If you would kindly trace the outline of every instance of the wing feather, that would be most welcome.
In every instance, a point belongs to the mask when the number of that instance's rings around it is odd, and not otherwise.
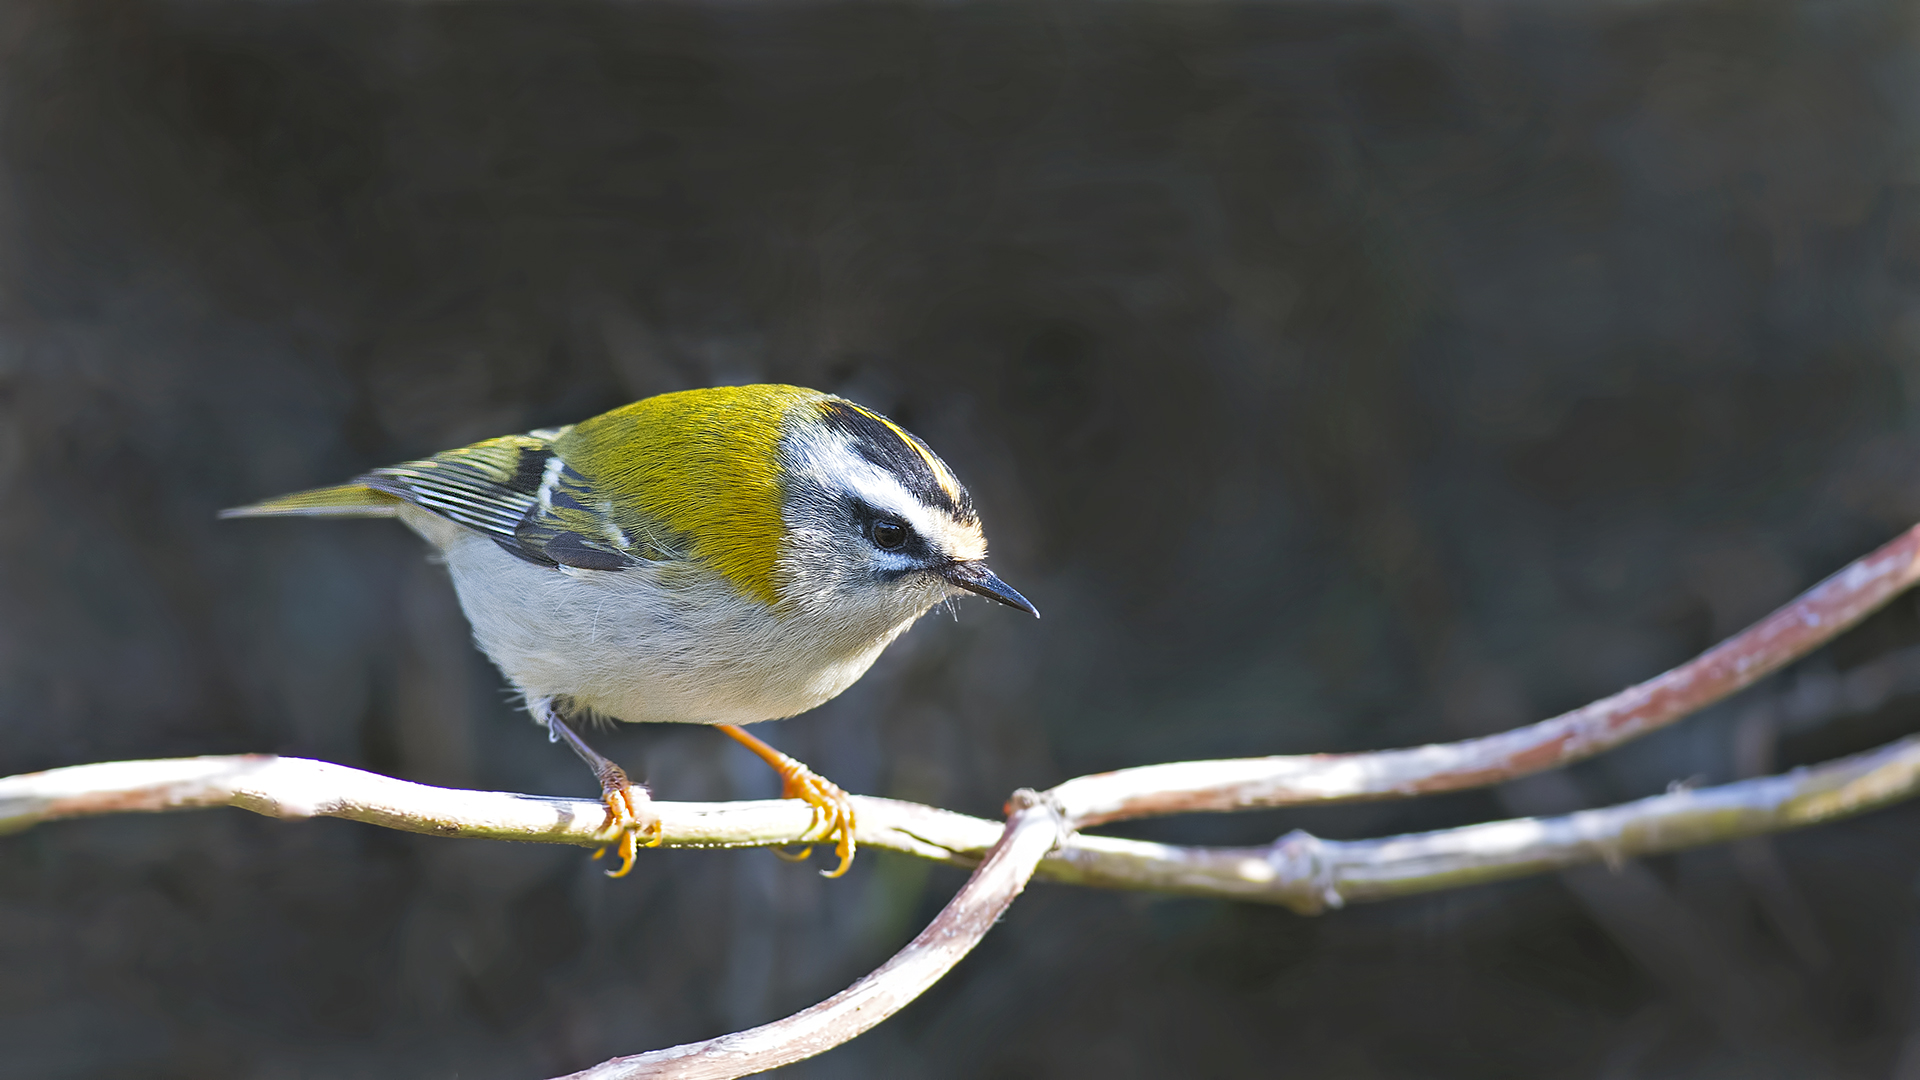
[[[588,479],[556,456],[553,443],[569,429],[563,428],[502,437],[369,472],[346,485],[298,493],[223,512],[222,517],[277,516],[393,516],[401,502],[411,504],[484,534],[508,552],[541,566],[616,572],[641,562],[684,558],[688,547],[651,519],[628,513],[617,525],[607,501],[596,496]]]
[[[566,428],[503,437],[438,454],[431,458],[372,471],[354,482],[407,501],[486,535],[512,554],[542,565],[614,572],[647,560],[678,557],[671,547],[635,542],[629,533],[613,525],[605,507],[597,504],[587,480],[554,454],[553,443]]]
[[[528,435],[511,435],[444,452],[427,459],[376,469],[356,479],[354,483],[392,495],[501,541],[513,542],[516,524],[537,506],[537,493],[545,462],[553,454],[547,441]],[[534,561],[552,563],[550,559],[538,558]]]

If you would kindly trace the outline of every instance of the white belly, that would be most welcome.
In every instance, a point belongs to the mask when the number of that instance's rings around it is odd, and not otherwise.
[[[870,611],[780,612],[743,596],[721,577],[686,563],[646,564],[618,572],[555,570],[518,559],[481,534],[408,506],[399,517],[441,549],[478,645],[528,698],[567,697],[580,706],[620,720],[743,724],[795,715],[830,700],[857,680],[885,648],[926,609],[903,611],[896,604]]]

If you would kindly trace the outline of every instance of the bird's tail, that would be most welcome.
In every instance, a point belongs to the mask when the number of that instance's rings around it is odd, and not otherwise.
[[[273,517],[278,516],[355,517],[394,517],[403,501],[399,498],[359,484],[348,484],[293,493],[246,506],[221,510],[219,518]]]

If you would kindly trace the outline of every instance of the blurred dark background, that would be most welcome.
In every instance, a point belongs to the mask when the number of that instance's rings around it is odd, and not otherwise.
[[[589,796],[591,778],[511,708],[419,542],[390,522],[215,522],[215,510],[494,434],[571,421],[650,393],[720,382],[787,380],[855,396],[920,432],[968,481],[990,527],[997,568],[1046,612],[1040,623],[976,602],[926,620],[841,700],[763,733],[848,787],[994,816],[1009,791],[1112,767],[1194,757],[1379,748],[1494,731],[1583,703],[1682,660],[1920,519],[1920,24],[1898,0],[805,4],[10,1],[0,23],[0,774],[122,758],[258,751],[313,756],[428,782]],[[576,850],[426,839],[333,820],[296,824],[213,811],[57,824],[0,839],[0,1075],[47,1078],[537,1077],[769,1020],[836,991],[901,945],[958,886],[959,872],[872,852],[834,883],[763,853],[654,853],[619,883]],[[1920,1077],[1920,805],[1762,842],[1302,918],[1273,908],[1036,886],[972,958],[900,1018],[788,1075],[808,1077]],[[1296,826],[1347,838],[1605,803],[1827,759],[1913,731],[1916,607],[1904,599],[1828,650],[1727,705],[1559,777],[1416,803],[1138,823],[1131,836],[1257,844]],[[630,727],[602,742],[672,800],[770,796],[772,774],[710,730]]]

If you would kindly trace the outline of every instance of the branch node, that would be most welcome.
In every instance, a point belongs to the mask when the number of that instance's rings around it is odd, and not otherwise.
[[[1290,885],[1284,903],[1299,914],[1316,915],[1344,907],[1345,899],[1339,891],[1331,860],[1326,857],[1326,843],[1307,831],[1295,829],[1276,840],[1269,848],[1267,860],[1274,872],[1276,880]]]
[[[1029,788],[1020,788],[1009,797],[1006,808],[1009,816],[1019,811],[1044,807],[1055,827],[1055,840],[1049,851],[1057,850],[1070,844],[1075,834],[1074,825],[1061,800],[1053,790],[1039,791]]]
[[[1629,858],[1858,814],[1920,793],[1920,735],[1808,769],[1706,789],[1689,780],[1661,796],[1558,818],[1525,818],[1373,840],[1326,841],[1296,829],[1263,848],[1202,849],[1077,834],[1078,827],[1137,817],[1424,794],[1485,786],[1555,768],[1667,725],[1747,686],[1824,643],[1920,580],[1920,525],[1746,630],[1681,666],[1580,709],[1513,731],[1457,742],[1370,753],[1164,763],[1074,779],[1043,792],[1020,788],[1008,800],[1005,826],[893,800],[861,799],[861,842],[978,867],[937,919],[887,964],[841,993],[790,1018],[714,1040],[609,1061],[575,1078],[720,1080],[801,1060],[864,1032],[919,995],[973,948],[1037,871],[1062,880],[1259,900],[1311,915],[1362,902],[1546,871],[1598,859],[1617,869]],[[63,817],[229,804],[280,817],[337,816],[415,832],[598,846],[605,807],[595,802],[432,788],[320,762],[269,757],[214,757],[80,766],[0,779],[0,833]],[[655,803],[672,847],[784,844],[807,834],[806,809],[790,799],[714,806]],[[1862,701],[1891,691],[1860,683]]]

